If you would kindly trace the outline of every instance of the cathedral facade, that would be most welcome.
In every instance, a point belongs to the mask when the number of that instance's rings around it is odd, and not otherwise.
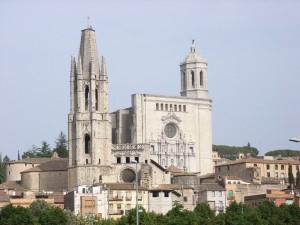
[[[132,105],[125,109],[121,109],[111,113],[108,112],[108,76],[106,70],[105,58],[101,57],[101,63],[99,63],[95,32],[92,28],[82,30],[79,55],[77,61],[72,56],[70,79],[70,112],[68,118],[69,160],[68,173],[68,188],[71,189],[77,186],[97,182],[133,182],[136,174],[141,185],[150,186],[159,183],[170,183],[165,171],[171,166],[176,167],[182,171],[204,175],[213,171],[212,160],[212,129],[211,114],[212,102],[208,96],[207,71],[207,63],[196,51],[194,43],[192,44],[190,52],[180,64],[180,72],[181,88],[179,96],[171,96],[143,94],[135,94],[131,95]]]

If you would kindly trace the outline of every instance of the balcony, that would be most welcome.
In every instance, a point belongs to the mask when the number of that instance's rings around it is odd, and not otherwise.
[[[220,206],[215,206],[215,211],[224,211],[224,206],[222,205],[218,205]]]
[[[123,201],[123,196],[110,196],[109,199],[111,201]]]

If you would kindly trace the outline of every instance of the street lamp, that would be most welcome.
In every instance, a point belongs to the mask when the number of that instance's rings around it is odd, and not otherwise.
[[[138,180],[137,165],[137,161],[135,160],[131,160],[130,163],[135,163],[136,167],[135,171],[136,179],[136,225],[139,225],[139,216],[138,218],[139,214],[138,199]]]
[[[290,138],[289,141],[296,142],[300,142],[300,138]]]

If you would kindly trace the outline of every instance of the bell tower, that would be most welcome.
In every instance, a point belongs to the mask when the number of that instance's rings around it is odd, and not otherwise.
[[[193,98],[197,98],[208,99],[207,73],[207,63],[196,51],[194,40],[192,42],[191,51],[186,58],[182,61],[180,65],[181,71],[181,96],[184,96]]]
[[[68,118],[68,147],[69,151],[68,186],[71,189],[77,186],[97,182],[102,178],[102,173],[103,167],[110,165],[111,153],[111,123],[110,116],[108,112],[108,81],[106,71],[106,65],[104,57],[102,57],[100,69],[97,49],[95,31],[91,27],[86,29],[82,30],[78,61],[76,62],[74,57],[71,58],[70,87],[70,112]]]

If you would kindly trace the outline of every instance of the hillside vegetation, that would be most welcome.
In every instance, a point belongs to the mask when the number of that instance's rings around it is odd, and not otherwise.
[[[298,150],[293,150],[288,149],[284,150],[276,150],[270,151],[266,153],[265,152],[265,156],[275,156],[290,157],[300,156],[300,151]]]
[[[237,157],[239,153],[251,153],[249,154],[253,157],[256,157],[259,153],[259,152],[255,147],[251,147],[250,144],[249,142],[247,146],[237,147],[239,146],[214,145],[212,146],[213,150],[214,151],[218,152],[219,156],[222,158],[226,158],[231,160],[235,160]]]

